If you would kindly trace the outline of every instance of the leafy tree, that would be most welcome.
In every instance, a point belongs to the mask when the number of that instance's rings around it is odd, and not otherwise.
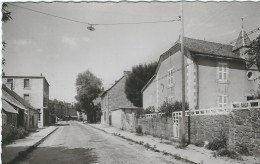
[[[127,97],[133,104],[134,105],[138,107],[142,107],[142,95],[141,91],[142,89],[145,85],[151,78],[154,74],[156,70],[157,64],[157,62],[152,62],[154,63],[146,64],[141,64],[133,67],[131,72],[128,77],[125,84],[125,92]]]
[[[258,37],[254,40],[252,42],[250,47],[252,47],[246,51],[248,52],[246,53],[250,54],[248,55],[251,56],[248,61],[248,67],[250,67],[255,64],[259,67],[257,68],[260,68],[260,35],[258,35]]]
[[[102,84],[101,79],[98,78],[92,73],[88,70],[84,72],[79,74],[78,75],[76,81],[76,88],[77,94],[75,97],[78,102],[87,115],[90,122],[95,122],[96,120],[96,112],[94,108],[94,105],[93,100],[97,98],[100,93],[101,93],[102,89],[101,90]]]
[[[176,101],[173,103],[169,103],[165,101],[160,107],[159,109],[159,113],[165,113],[165,116],[168,117],[172,117],[172,113],[178,111],[182,111],[182,102],[178,101]],[[187,102],[185,104],[185,110],[188,110],[189,108],[189,106]]]
[[[10,13],[7,9],[6,11],[7,4],[5,3],[3,3],[2,6],[2,22],[5,23],[11,20],[12,19],[11,15],[11,11]],[[4,51],[7,44],[3,39],[2,44],[2,51]],[[2,57],[2,65],[4,66],[6,64],[6,60]],[[2,74],[4,77],[4,73],[2,69]]]

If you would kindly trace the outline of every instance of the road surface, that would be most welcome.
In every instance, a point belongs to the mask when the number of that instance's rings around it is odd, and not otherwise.
[[[180,161],[172,161],[172,159],[159,153],[153,152],[150,150],[146,150],[143,146],[139,145],[133,143],[112,135],[103,132],[81,123],[71,121],[69,126],[61,126],[52,134],[40,145],[34,150],[24,159],[16,163],[21,164],[90,164],[94,163],[107,164],[142,164],[181,163]]]

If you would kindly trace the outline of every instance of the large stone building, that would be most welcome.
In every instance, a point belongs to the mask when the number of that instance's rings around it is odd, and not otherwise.
[[[35,108],[39,110],[38,125],[41,128],[49,124],[49,113],[48,109],[49,97],[49,84],[44,76],[4,76],[3,79],[3,83],[9,88],[15,92],[31,105]]]
[[[252,99],[255,92],[259,87],[259,69],[255,66],[247,67],[246,62],[248,55],[245,53],[251,42],[245,31],[242,30],[234,46],[223,44],[188,38],[184,38],[185,58],[185,95],[191,109],[218,107],[224,107],[229,106],[231,102],[243,101]],[[181,60],[180,41],[178,40],[171,48],[160,56],[156,72],[154,75],[142,90],[143,98],[143,108],[154,106],[157,110],[166,100],[167,102],[182,101],[182,87]]]

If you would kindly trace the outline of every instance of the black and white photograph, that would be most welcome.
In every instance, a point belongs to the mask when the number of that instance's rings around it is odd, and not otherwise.
[[[54,1],[19,1],[1,0],[2,10],[2,58],[1,141],[1,163],[6,164],[260,164],[260,1],[187,1],[183,0],[157,1],[148,0],[140,1],[129,0],[123,1],[116,0]]]

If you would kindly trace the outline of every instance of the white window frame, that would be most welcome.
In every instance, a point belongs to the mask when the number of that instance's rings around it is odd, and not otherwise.
[[[218,81],[223,82],[227,82],[228,80],[229,72],[228,63],[224,63],[220,62],[218,64],[217,71],[217,75]],[[225,77],[227,78],[224,78]]]
[[[218,107],[223,108],[228,107],[228,96],[226,95],[218,95],[217,101],[218,103]]]
[[[172,86],[173,85],[174,77],[173,68],[172,68],[168,70],[168,76],[167,74],[168,78],[168,86]]]

